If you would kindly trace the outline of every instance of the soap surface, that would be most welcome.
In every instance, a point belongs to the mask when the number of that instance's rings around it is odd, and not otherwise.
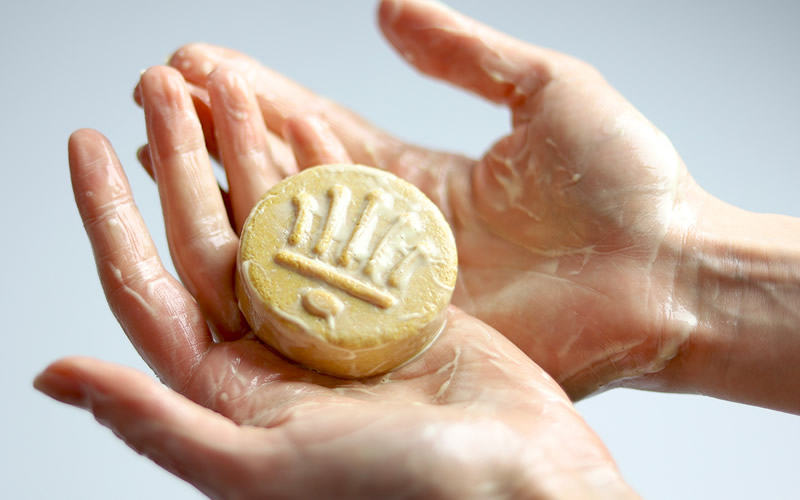
[[[442,330],[457,274],[457,253],[451,229],[437,207],[416,187],[383,170],[357,165],[327,165],[308,169],[277,184],[254,207],[243,227],[237,261],[237,293],[241,309],[258,338],[286,357],[317,371],[345,378],[361,378],[384,373],[398,367],[425,349]]]

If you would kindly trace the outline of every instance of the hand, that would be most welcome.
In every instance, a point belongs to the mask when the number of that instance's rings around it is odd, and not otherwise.
[[[560,382],[570,396],[577,399],[623,378],[627,383],[659,371],[686,346],[697,319],[675,290],[681,255],[693,214],[706,195],[697,188],[669,141],[587,65],[561,54],[517,42],[431,2],[388,0],[381,3],[380,24],[387,38],[410,63],[425,72],[509,107],[513,128],[478,160],[421,149],[389,136],[333,103],[315,95],[235,51],[196,43],[177,50],[170,62],[190,83],[199,110],[208,108],[208,73],[222,64],[237,69],[252,86],[277,151],[284,150],[279,138],[289,141],[287,119],[296,114],[321,116],[341,139],[349,156],[356,162],[385,168],[415,183],[439,205],[454,229],[460,258],[459,279],[453,303],[499,330]],[[208,131],[218,126],[208,112],[200,114]],[[277,162],[289,173],[294,166],[286,160]]]
[[[85,358],[70,358],[51,365],[35,382],[39,389],[61,401],[87,409],[138,451],[214,498],[481,498],[490,497],[582,498],[635,496],[621,479],[609,455],[553,379],[493,328],[457,309],[450,309],[446,329],[424,355],[387,376],[350,382],[311,372],[285,361],[252,337],[234,309],[232,268],[237,237],[228,217],[239,227],[241,212],[227,212],[204,149],[202,131],[181,75],[169,68],[156,67],[144,73],[141,82],[153,171],[160,192],[172,258],[189,291],[165,271],[133,200],[126,178],[109,143],[99,133],[85,129],[72,134],[69,147],[71,173],[76,201],[95,254],[98,271],[111,309],[139,352],[171,390],[132,370]],[[242,77],[221,67],[207,81],[224,166],[231,180],[230,206],[253,204],[253,182],[265,188],[276,176],[258,106]],[[300,168],[321,162],[348,162],[350,158],[331,131],[320,120],[299,118],[287,122],[287,133]],[[209,323],[225,341],[214,343]]]

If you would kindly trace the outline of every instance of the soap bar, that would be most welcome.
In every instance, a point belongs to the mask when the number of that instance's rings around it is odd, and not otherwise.
[[[355,165],[326,165],[308,169],[275,185],[253,209],[243,227],[237,259],[237,291],[240,308],[258,338],[284,356],[313,370],[344,378],[361,378],[385,373],[410,360],[426,348],[442,330],[457,276],[457,253],[451,229],[437,207],[416,187],[389,173],[370,167]]]

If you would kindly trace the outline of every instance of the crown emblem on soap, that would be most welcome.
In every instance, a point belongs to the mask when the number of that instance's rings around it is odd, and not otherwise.
[[[415,272],[432,259],[432,245],[417,241],[422,228],[419,216],[413,212],[404,212],[397,215],[391,212],[394,202],[392,195],[381,189],[372,190],[361,200],[352,201],[352,194],[348,187],[336,184],[327,191],[328,209],[317,231],[313,231],[315,217],[321,205],[315,197],[305,191],[295,195],[292,200],[296,214],[294,225],[288,237],[286,246],[274,255],[276,262],[300,274],[317,279],[351,296],[383,309],[388,309],[397,303],[399,294]],[[303,308],[309,313],[329,321],[345,307],[341,300],[322,286],[305,291],[302,297]],[[362,210],[353,224],[347,216],[351,204]],[[379,227],[387,227],[382,234],[378,234]]]

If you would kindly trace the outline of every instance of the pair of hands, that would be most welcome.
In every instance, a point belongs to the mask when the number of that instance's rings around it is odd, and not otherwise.
[[[418,69],[509,107],[513,128],[478,160],[414,147],[383,133],[339,106],[315,95],[236,52],[197,43],[174,53],[168,67],[154,67],[144,73],[134,95],[145,111],[149,143],[138,155],[158,183],[170,252],[183,285],[165,271],[136,207],[122,169],[108,141],[95,131],[79,130],[69,140],[70,165],[76,201],[95,253],[98,271],[111,308],[140,354],[174,393],[141,374],[95,360],[71,357],[51,365],[36,381],[37,387],[61,401],[87,408],[136,449],[213,497],[421,496],[632,496],[602,444],[577,413],[569,401],[632,378],[649,387],[664,383],[658,375],[680,351],[697,321],[675,289],[694,212],[704,198],[668,140],[587,65],[563,55],[515,41],[440,6],[420,1],[384,0],[379,21],[388,40]],[[235,299],[233,280],[238,232],[251,207],[273,183],[309,165],[352,161],[386,169],[416,184],[440,207],[453,228],[459,252],[459,280],[445,330],[425,355],[385,377],[346,382],[307,371],[283,360],[250,336]],[[209,152],[223,163],[230,190],[221,191],[210,168]]]

